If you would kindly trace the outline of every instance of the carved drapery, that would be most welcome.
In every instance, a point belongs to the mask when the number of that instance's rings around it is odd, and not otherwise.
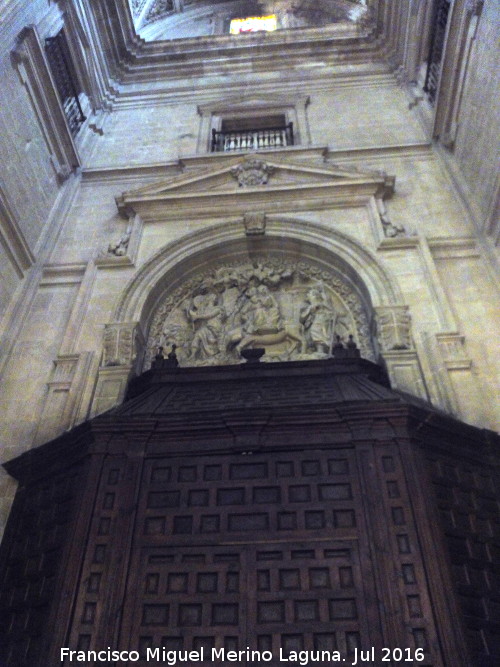
[[[241,351],[246,348],[265,347],[264,361],[278,361],[325,358],[330,355],[335,335],[347,342],[349,334],[353,334],[363,357],[371,359],[375,357],[370,337],[368,317],[360,297],[350,285],[333,272],[304,261],[287,260],[277,256],[268,255],[247,263],[227,263],[195,276],[164,298],[153,317],[148,340],[145,367],[147,369],[159,346],[167,347],[174,342],[178,347],[177,354],[181,365],[188,366],[230,364],[241,362]]]

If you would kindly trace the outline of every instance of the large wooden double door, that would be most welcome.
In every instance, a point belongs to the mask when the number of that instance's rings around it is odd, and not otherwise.
[[[139,472],[126,474],[111,459],[106,462],[97,502],[101,509],[94,518],[94,535],[85,561],[70,644],[86,650],[113,641],[115,646],[139,653],[144,659],[158,648],[168,651],[202,651],[210,662],[214,650],[237,651],[247,649],[272,652],[274,665],[291,651],[338,651],[349,663],[357,651],[375,648],[378,656],[389,641],[395,647],[429,650],[425,665],[433,665],[429,640],[435,634],[424,587],[418,585],[424,581],[408,500],[398,481],[399,466],[396,454],[378,456],[385,498],[370,499],[361,466],[366,455],[353,448],[327,448],[304,451],[146,459]],[[128,515],[129,537],[111,532],[120,522],[115,503],[120,484],[131,484],[139,480],[137,502]],[[393,517],[393,546],[388,541],[381,554],[380,542],[372,537],[386,521],[383,516]],[[102,587],[114,587],[121,571],[125,581],[103,607]],[[400,610],[399,634],[391,634],[391,604]],[[110,619],[119,618],[113,635]],[[107,549],[119,550],[110,561]],[[393,550],[399,557],[399,565],[392,560]],[[245,655],[238,664],[250,664]],[[375,460],[367,463],[369,473]],[[127,518],[122,506],[121,519]]]

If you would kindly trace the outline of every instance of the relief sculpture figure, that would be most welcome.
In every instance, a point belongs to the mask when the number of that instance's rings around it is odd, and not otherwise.
[[[258,334],[277,333],[282,327],[281,313],[278,304],[276,300],[265,285],[261,285],[258,287],[251,287],[247,293],[248,300],[242,309],[241,314],[243,329],[246,334]]]
[[[238,352],[249,347],[263,347],[276,345],[284,342],[291,343],[292,350],[300,349],[302,342],[299,334],[290,327],[284,326],[279,305],[267,286],[261,285],[257,287],[253,286],[249,288],[246,294],[246,301],[241,309],[240,317],[241,327],[232,331],[229,340],[229,345],[235,345]]]
[[[354,330],[362,353],[370,355],[369,342],[369,328],[362,307],[351,292],[338,278],[330,276],[326,271],[309,267],[307,263],[289,264],[280,259],[260,260],[233,265],[224,264],[211,269],[198,278],[194,278],[167,298],[155,318],[150,339],[150,361],[159,347],[176,342],[179,364],[190,366],[199,366],[240,363],[241,351],[251,348],[265,348],[264,361],[278,361],[323,359],[330,356],[335,335],[345,339]],[[409,315],[405,306],[377,308],[377,321],[381,349],[402,349],[404,329],[409,333]],[[107,364],[118,364],[115,340],[108,331]],[[408,328],[403,327],[408,319]]]
[[[225,309],[219,304],[217,295],[213,294],[195,296],[186,310],[186,316],[191,323],[194,329],[194,335],[191,342],[191,358],[201,360],[206,360],[217,356],[221,350],[221,340],[223,333],[223,324],[226,318]]]
[[[309,289],[305,301],[300,310],[300,321],[303,327],[306,341],[306,348],[322,354],[328,354],[331,349],[335,312],[322,284],[319,284]]]

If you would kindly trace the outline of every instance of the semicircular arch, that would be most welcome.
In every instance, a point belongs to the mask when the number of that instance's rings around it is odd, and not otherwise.
[[[267,222],[266,235],[257,237],[243,236],[241,227],[225,223],[191,233],[166,245],[146,262],[127,285],[115,310],[114,322],[140,322],[143,330],[147,330],[151,315],[165,291],[172,291],[209,264],[216,265],[232,260],[250,260],[262,253],[270,252],[281,253],[285,256],[310,260],[335,270],[358,292],[369,310],[381,306],[399,305],[403,303],[402,294],[395,280],[381,264],[373,253],[351,237],[327,226],[294,218],[271,217]]]

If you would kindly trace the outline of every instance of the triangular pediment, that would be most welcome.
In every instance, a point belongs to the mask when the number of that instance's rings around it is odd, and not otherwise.
[[[337,191],[339,195],[347,189],[353,194],[376,194],[385,196],[393,189],[394,179],[381,172],[370,171],[335,165],[317,159],[296,161],[286,157],[268,152],[213,156],[212,164],[191,164],[188,160],[180,165],[182,173],[162,179],[141,188],[126,192],[116,199],[120,212],[137,212],[151,206],[157,211],[160,203],[182,205],[183,200],[192,202],[208,198],[233,196],[241,200],[265,193],[286,193],[293,198],[293,193],[316,188]]]

